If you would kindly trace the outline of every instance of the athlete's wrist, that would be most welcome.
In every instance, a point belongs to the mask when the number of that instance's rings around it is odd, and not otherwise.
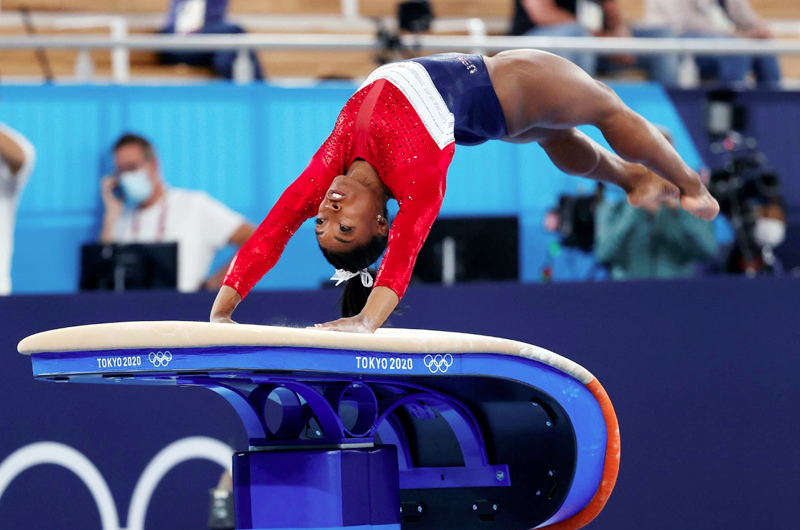
[[[382,286],[375,286],[369,296],[366,304],[364,308],[358,316],[361,324],[372,333],[382,326],[395,309],[399,302],[399,297],[391,288]]]
[[[210,322],[218,322],[227,323],[232,322],[232,314],[242,299],[241,295],[234,289],[227,285],[223,285],[218,293],[211,310],[210,317]]]

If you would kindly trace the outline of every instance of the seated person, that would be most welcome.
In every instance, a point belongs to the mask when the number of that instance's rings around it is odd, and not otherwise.
[[[101,180],[101,189],[105,210],[100,241],[104,243],[145,243],[178,242],[178,289],[184,292],[219,288],[228,265],[208,277],[209,269],[217,252],[230,243],[240,248],[254,231],[254,227],[241,216],[204,192],[167,187],[160,173],[158,160],[152,145],[143,137],[126,133],[114,145],[115,173]]]
[[[686,38],[724,39],[729,38],[770,39],[774,36],[763,20],[755,13],[748,0],[646,0],[646,20],[652,23],[667,26]],[[781,80],[781,70],[777,57],[773,55],[750,56],[746,55],[726,55],[722,56],[700,56],[695,59],[702,78],[715,79],[723,86],[733,86],[743,83],[748,73],[753,70],[757,83],[764,86],[778,86]]]
[[[240,26],[225,21],[225,16],[228,5],[228,0],[172,0],[169,11],[166,26],[161,33],[184,35],[193,34],[242,34],[246,31]],[[237,54],[235,51],[194,52],[180,51],[182,52],[162,52],[159,57],[162,64],[176,64],[181,63],[193,66],[211,67],[216,75],[225,79],[233,79],[233,69]],[[252,50],[249,55],[253,68],[253,78],[259,80],[263,79],[263,74],[258,59]]]
[[[620,280],[651,278],[666,279],[691,277],[694,273],[696,260],[711,260],[717,253],[717,247],[710,222],[698,219],[681,209],[675,199],[663,204],[653,204],[637,209],[623,200],[617,203],[604,201],[598,206],[596,218],[595,253],[597,261],[607,266],[613,279]]]
[[[652,26],[630,26],[625,20],[618,0],[515,0],[515,7],[510,34],[519,36],[582,37],[596,36],[601,37],[667,38],[676,36],[669,28]],[[636,67],[646,70],[650,79],[668,86],[676,86],[678,77],[679,61],[678,55],[628,56],[605,57],[599,63],[597,54],[590,52],[561,52],[557,54],[575,63],[591,75],[596,75],[600,69],[605,72],[627,67]],[[581,6],[588,11],[588,15],[581,16]],[[597,32],[590,29],[592,25],[597,25]],[[596,18],[598,22],[583,20]],[[593,5],[595,16],[591,16]]]

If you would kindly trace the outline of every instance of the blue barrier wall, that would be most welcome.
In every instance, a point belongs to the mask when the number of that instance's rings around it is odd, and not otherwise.
[[[22,131],[38,149],[38,165],[22,198],[16,234],[17,246],[12,269],[14,289],[17,293],[72,292],[77,286],[80,245],[97,238],[102,210],[98,189],[99,178],[111,169],[110,146],[123,131],[135,131],[151,137],[158,149],[165,178],[173,186],[205,190],[257,224],[290,181],[296,177],[331,130],[340,109],[355,88],[352,84],[335,83],[309,88],[282,88],[264,85],[242,87],[226,84],[157,87],[81,86],[3,86],[0,120]],[[521,276],[525,282],[538,281],[552,236],[543,230],[543,216],[563,192],[591,191],[594,183],[561,175],[538,147],[493,142],[475,148],[459,147],[451,169],[442,216],[518,215],[520,220]],[[287,248],[285,257],[258,287],[286,289],[315,287],[330,276],[330,268],[319,254],[310,224],[305,224]],[[672,129],[678,149],[690,165],[698,166],[701,160],[667,94],[658,85],[614,85],[626,103],[653,122]],[[556,280],[582,277],[593,262],[582,255],[568,254],[554,267]],[[603,143],[597,131],[589,128],[588,133]]]
[[[797,314],[800,280],[721,280],[539,285],[481,285],[450,288],[412,287],[404,301],[408,308],[394,320],[394,325],[486,334],[520,340],[548,348],[585,366],[597,376],[614,402],[622,432],[621,472],[616,492],[592,529],[703,530],[796,529],[800,511],[796,498],[800,427],[793,414],[800,399]],[[46,439],[69,444],[88,456],[111,486],[124,529],[132,490],[145,466],[163,446],[185,436],[206,435],[243,449],[244,433],[233,410],[215,394],[198,389],[64,385],[32,381],[29,359],[15,353],[16,342],[30,333],[61,326],[123,320],[204,319],[214,296],[146,293],[119,295],[33,296],[0,298],[0,354],[4,360],[0,380],[0,461],[22,446]],[[78,479],[62,468],[41,465],[18,476],[0,500],[0,529],[74,528],[99,529],[98,516],[87,490]],[[218,482],[220,467],[197,460],[177,466],[158,487],[148,511],[145,529],[204,528],[208,505],[207,490]],[[237,321],[252,323],[306,325],[333,317],[336,289],[310,292],[253,293],[236,312]]]

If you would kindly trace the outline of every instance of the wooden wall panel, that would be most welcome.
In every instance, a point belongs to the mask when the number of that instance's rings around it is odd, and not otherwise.
[[[26,6],[30,11],[84,12],[121,13],[158,13],[166,11],[169,4],[169,0],[137,0],[133,1],[127,0],[2,0],[2,11],[15,11]]]
[[[3,11],[14,11],[22,7],[27,7],[33,11],[84,11],[122,13],[158,13],[167,11],[169,0],[60,0],[2,0]],[[230,11],[236,13],[279,14],[335,14],[341,11],[341,0],[231,0]],[[437,16],[466,17],[470,16],[487,17],[507,17],[511,15],[513,0],[431,0]],[[785,19],[800,19],[800,3],[796,0],[750,0],[756,10],[766,18]],[[360,10],[366,16],[389,15],[396,13],[397,2],[393,0],[360,0]],[[640,18],[644,11],[644,0],[619,0],[628,18],[634,20]]]
[[[169,0],[11,0],[2,0],[2,7],[3,11],[15,11],[22,7],[27,7],[32,11],[61,11],[119,13],[163,13],[169,8]],[[337,13],[341,11],[339,0],[231,0],[229,11],[237,13],[280,14],[314,14]]]

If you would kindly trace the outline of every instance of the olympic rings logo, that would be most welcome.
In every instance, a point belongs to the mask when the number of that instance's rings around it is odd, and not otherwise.
[[[172,354],[168,351],[163,352],[159,351],[160,352],[150,352],[148,359],[156,368],[161,367],[166,367],[172,359]]]
[[[424,359],[424,365],[433,373],[446,373],[453,363],[453,356],[449,354],[442,355],[438,354],[434,356],[429,354]]]

